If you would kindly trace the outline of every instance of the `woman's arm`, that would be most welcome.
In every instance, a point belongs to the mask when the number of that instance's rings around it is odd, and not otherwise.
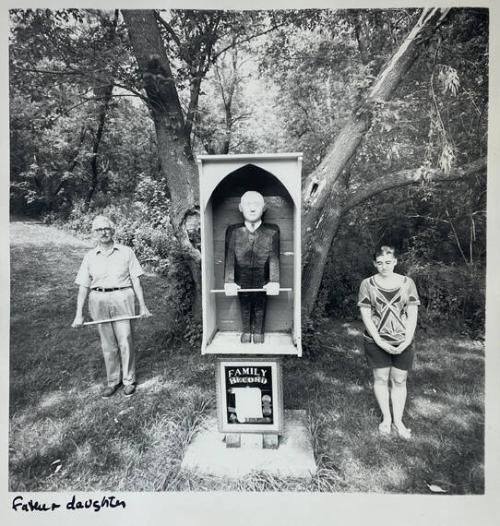
[[[360,309],[362,319],[368,333],[376,344],[381,348],[387,352],[391,354],[397,354],[396,348],[381,338],[375,325],[371,317],[371,307],[367,306],[361,306]]]
[[[397,348],[398,352],[402,352],[412,343],[414,336],[416,328],[418,315],[418,305],[414,304],[410,304],[407,308],[407,319],[405,339]]]

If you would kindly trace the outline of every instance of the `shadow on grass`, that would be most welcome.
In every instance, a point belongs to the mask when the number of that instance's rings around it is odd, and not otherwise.
[[[171,339],[172,314],[169,310],[169,285],[159,276],[145,276],[144,289],[154,317],[137,323],[138,381],[137,395],[127,400],[120,392],[105,402],[99,395],[106,376],[96,330],[71,330],[77,289],[72,284],[86,247],[70,240],[52,242],[59,234],[38,224],[35,232],[24,230],[29,242],[14,244],[12,252],[10,379],[10,487],[11,491],[78,490],[154,491],[163,490],[327,491],[429,493],[428,484],[437,484],[451,494],[478,493],[484,492],[484,367],[483,346],[478,342],[446,335],[420,335],[416,365],[410,376],[406,421],[415,437],[407,442],[393,435],[386,437],[378,435],[379,411],[372,392],[371,373],[362,354],[361,324],[326,321],[307,339],[304,358],[284,358],[284,401],[286,409],[307,409],[318,473],[310,480],[283,479],[259,472],[238,481],[179,471],[184,450],[204,418],[215,411],[215,357],[203,356],[184,342]]]
[[[418,493],[429,493],[428,484],[437,484],[451,494],[484,493],[484,360],[482,344],[454,337],[426,339],[419,344],[417,363],[409,378],[406,423],[413,431],[413,440],[405,441],[394,435],[383,437],[378,434],[379,412],[372,390],[371,374],[359,349],[363,345],[353,324],[341,324],[325,321],[324,333],[335,335],[329,339],[322,334],[318,348],[309,349],[310,357],[299,365],[289,363],[284,377],[291,383],[297,382],[298,389],[307,393],[309,409],[317,423],[313,433],[315,437],[315,452],[317,460],[328,457],[343,475],[339,485],[347,491]],[[294,389],[289,386],[285,391],[285,400],[295,404]]]
[[[203,413],[212,411],[213,398],[213,366],[201,360],[192,360],[185,345],[174,349],[165,346],[172,321],[168,306],[169,287],[165,280],[156,276],[144,276],[146,299],[155,317],[136,323],[136,335],[139,385],[136,396],[126,400],[119,391],[111,400],[102,400],[99,393],[105,381],[105,369],[96,328],[76,330],[69,328],[74,315],[77,287],[72,284],[82,258],[88,247],[67,235],[41,225],[16,225],[12,249],[10,372],[10,486],[12,490],[108,489],[159,490],[164,482],[164,466],[178,467],[185,447]],[[190,377],[189,370],[194,371],[194,380]]]

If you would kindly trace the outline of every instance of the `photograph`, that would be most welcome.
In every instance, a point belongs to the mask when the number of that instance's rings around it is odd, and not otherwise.
[[[240,503],[271,494],[290,499],[321,498],[323,503],[380,497],[373,510],[384,509],[385,498],[433,498],[433,505],[456,507],[440,524],[457,515],[464,496],[485,513],[480,524],[494,524],[493,512],[485,507],[486,483],[486,364],[495,365],[488,357],[486,306],[492,268],[491,178],[492,16],[491,2],[433,6],[348,4],[183,6],[160,5],[12,7],[6,8],[8,86],[6,234],[9,339],[4,353],[8,376],[8,517],[30,517],[74,511],[83,521],[126,512],[127,498],[201,498],[232,496]],[[421,524],[417,517],[399,522],[402,505],[388,521],[381,515],[375,524]]]

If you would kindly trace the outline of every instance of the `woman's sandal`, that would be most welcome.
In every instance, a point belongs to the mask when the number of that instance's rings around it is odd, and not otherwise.
[[[399,428],[396,424],[392,424],[392,428],[395,430],[397,435],[401,438],[407,440],[412,438],[411,429],[407,428],[403,425],[403,427]]]
[[[391,423],[389,422],[381,422],[378,427],[379,429],[379,433],[382,435],[389,435],[391,432]]]

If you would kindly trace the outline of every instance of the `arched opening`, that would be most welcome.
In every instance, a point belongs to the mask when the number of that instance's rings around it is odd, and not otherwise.
[[[285,288],[293,288],[294,276],[294,205],[293,200],[286,188],[273,174],[254,165],[248,164],[227,175],[214,189],[208,204],[212,214],[213,242],[213,260],[214,284],[216,289],[223,289],[224,283],[225,236],[228,226],[244,222],[238,208],[241,197],[246,191],[257,191],[264,196],[267,208],[262,222],[278,225],[280,232],[280,287]],[[282,292],[279,296],[268,297],[266,312],[266,333],[291,333],[293,326],[293,293]],[[217,294],[215,303],[217,329],[222,332],[241,332],[241,320],[237,298],[227,297],[223,294]]]

